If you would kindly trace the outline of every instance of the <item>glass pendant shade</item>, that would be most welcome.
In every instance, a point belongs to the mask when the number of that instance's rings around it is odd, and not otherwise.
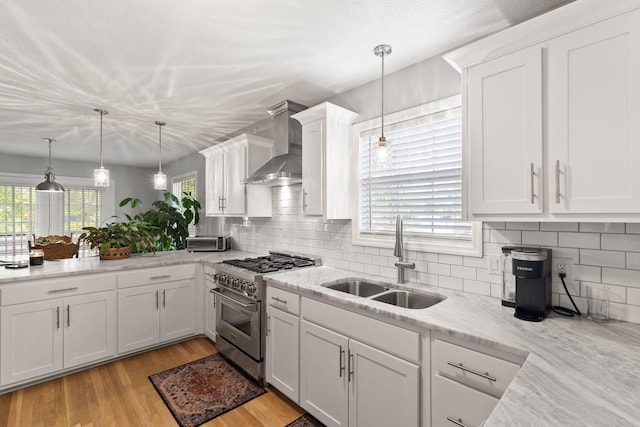
[[[108,114],[108,111],[101,109],[96,109],[93,111],[100,113],[100,167],[94,170],[94,186],[99,187],[108,187],[110,183],[109,178],[109,170],[103,167],[103,117]]]
[[[392,151],[390,142],[385,139],[384,132],[384,60],[385,56],[391,54],[392,50],[391,46],[383,44],[374,47],[374,55],[381,57],[382,68],[381,73],[381,135],[374,147],[374,167],[377,169],[384,169],[389,167]]]
[[[55,181],[55,175],[51,166],[51,145],[54,139],[48,138],[43,139],[48,142],[49,148],[49,159],[48,166],[45,173],[44,177],[44,181],[36,186],[36,191],[43,192],[64,192],[64,187]]]
[[[166,125],[166,122],[159,121],[155,121],[155,123],[159,128],[159,168],[158,172],[154,174],[154,180],[153,178],[154,186],[154,190],[167,190],[167,176],[162,171],[162,127]]]
[[[108,187],[109,185],[109,170],[103,167],[99,167],[101,168],[94,169],[94,186],[99,187]]]
[[[167,188],[167,175],[162,172],[158,172],[154,174],[153,182],[154,184],[154,190],[166,190]]]

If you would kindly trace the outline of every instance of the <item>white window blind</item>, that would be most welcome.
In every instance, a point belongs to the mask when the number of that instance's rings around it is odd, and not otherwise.
[[[83,231],[82,228],[88,226],[99,227],[102,215],[102,191],[94,188],[67,188],[64,193],[63,202],[63,217],[64,235],[73,236],[74,242]]]
[[[360,185],[359,200],[360,222],[360,233],[374,235],[390,235],[394,233],[396,216],[402,214],[405,234],[409,236],[463,240],[472,240],[472,223],[462,221],[462,177],[461,108],[456,107],[404,121],[393,123],[385,127],[385,135],[392,148],[391,158],[387,167],[378,170],[373,163],[374,148],[380,135],[380,128],[365,130],[360,135],[359,169]]]
[[[17,255],[23,255],[28,253],[28,241],[31,240],[36,228],[36,205],[35,188],[30,186],[0,185],[0,259],[5,259]]]

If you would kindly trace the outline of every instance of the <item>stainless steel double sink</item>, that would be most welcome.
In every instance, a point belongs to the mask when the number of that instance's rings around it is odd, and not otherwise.
[[[394,285],[362,279],[346,279],[340,281],[327,283],[322,286],[327,288],[370,299],[399,307],[411,309],[425,309],[443,301],[443,297],[394,288]]]

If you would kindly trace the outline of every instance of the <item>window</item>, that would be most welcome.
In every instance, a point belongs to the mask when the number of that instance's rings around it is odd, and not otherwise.
[[[373,149],[380,135],[380,119],[354,125],[354,140],[358,143],[356,154],[357,191],[356,210],[358,215],[354,225],[354,244],[391,246],[394,240],[396,216],[401,214],[404,224],[404,234],[408,249],[470,255],[481,255],[481,226],[462,220],[462,125],[460,97],[456,96],[405,111],[386,116],[385,135],[392,148],[392,157],[385,168],[377,168],[373,161]]]
[[[78,236],[83,232],[82,228],[88,226],[98,227],[102,219],[101,215],[102,207],[102,191],[94,188],[67,188],[64,194],[63,201],[63,218],[64,234],[69,235]]]
[[[28,253],[28,241],[31,240],[36,228],[36,194],[34,186],[0,185],[0,255],[1,259],[6,259],[11,256],[24,254]]]
[[[196,171],[192,172],[175,177],[172,178],[172,194],[176,196],[180,201],[185,193],[191,195],[192,197],[197,199],[196,186]],[[189,236],[196,236],[196,226],[192,224],[189,227]]]

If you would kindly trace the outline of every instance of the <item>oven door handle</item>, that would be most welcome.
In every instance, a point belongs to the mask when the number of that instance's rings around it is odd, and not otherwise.
[[[242,309],[249,311],[257,311],[257,303],[255,302],[247,304],[239,301],[225,294],[218,290],[218,288],[214,288],[210,291],[221,297],[229,301],[238,306],[242,307]]]

